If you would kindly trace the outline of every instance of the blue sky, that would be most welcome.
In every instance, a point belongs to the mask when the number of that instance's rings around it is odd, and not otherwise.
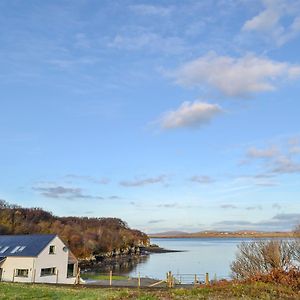
[[[300,222],[300,55],[300,0],[131,1],[67,1],[1,0],[0,5],[0,100],[1,107],[0,128],[0,198],[26,207],[38,206],[51,211],[58,216],[69,215],[96,217],[111,216],[123,218],[130,226],[149,232],[172,230],[196,231],[253,229],[258,230],[288,230]]]

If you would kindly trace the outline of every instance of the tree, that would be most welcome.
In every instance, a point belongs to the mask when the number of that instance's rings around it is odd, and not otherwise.
[[[268,241],[264,241],[252,242],[248,243],[244,242],[238,246],[239,251],[236,256],[236,260],[231,264],[231,269],[233,273],[233,277],[240,279],[245,279],[260,274],[267,274],[274,270],[288,271],[294,267],[295,267],[295,249],[292,243],[288,241],[276,240],[270,240]]]

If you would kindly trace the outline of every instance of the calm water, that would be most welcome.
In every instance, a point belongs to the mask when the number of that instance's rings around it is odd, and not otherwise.
[[[128,261],[121,262],[106,266],[107,269],[94,270],[93,272],[100,273],[105,273],[112,269],[114,274],[119,274],[128,275],[132,277],[137,277],[139,273],[143,277],[147,277],[159,279],[164,279],[166,276],[166,272],[170,271],[174,274],[202,274],[209,273],[211,279],[217,277],[218,279],[230,277],[230,264],[235,258],[236,253],[238,249],[237,247],[240,243],[253,241],[252,239],[226,238],[177,238],[173,239],[151,239],[151,244],[156,244],[166,249],[177,250],[182,250],[185,252],[161,253],[155,253],[146,256],[130,258]]]
[[[237,249],[237,245],[244,241],[250,241],[250,239],[238,239],[211,238],[207,239],[203,238],[191,238],[187,239],[178,238],[174,239],[151,239],[151,243],[156,244],[166,249],[179,250],[185,250],[182,252],[151,254],[148,259],[138,264],[128,275],[136,277],[140,272],[141,276],[147,276],[153,278],[164,279],[167,271],[172,271],[173,274],[187,274],[185,273],[193,274],[208,273],[212,276],[216,276],[219,278],[228,278],[230,275],[230,263],[234,260]]]
[[[250,242],[254,239],[224,238],[176,238],[174,239],[151,239],[151,244],[156,244],[166,249],[179,250],[185,250],[185,252],[180,252],[156,254],[149,255],[148,258],[136,265],[128,274],[133,277],[136,277],[139,273],[143,276],[147,276],[153,278],[162,279],[166,277],[166,272],[170,271],[174,274],[183,274],[187,273],[192,274],[202,274],[208,272],[212,278],[217,277],[218,279],[223,278],[229,278],[231,273],[230,268],[231,263],[235,258],[237,250],[237,245],[243,242]]]

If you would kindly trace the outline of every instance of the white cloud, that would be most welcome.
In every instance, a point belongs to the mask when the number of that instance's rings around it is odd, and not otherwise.
[[[258,32],[266,35],[266,37],[271,38],[280,46],[292,39],[296,37],[300,32],[300,7],[299,2],[292,0],[262,0],[265,9],[251,19],[246,21],[242,28],[243,32],[244,31]]]
[[[260,185],[273,185],[277,183],[267,178],[271,178],[277,175],[286,174],[300,173],[300,163],[299,159],[300,149],[299,145],[300,141],[298,136],[285,140],[281,141],[281,147],[277,146],[270,147],[261,149],[254,147],[248,149],[246,155],[246,159],[242,161],[243,164],[259,160],[263,161],[262,167],[265,171],[264,175],[261,177],[256,176],[256,178],[260,180],[257,184]]]
[[[164,114],[160,121],[160,124],[163,129],[171,129],[183,127],[195,127],[193,128],[199,127],[205,124],[210,122],[214,117],[222,112],[222,110],[219,105],[195,101],[196,102],[186,102],[182,103],[180,107],[176,110],[170,111]]]
[[[276,89],[279,80],[297,78],[300,74],[300,66],[281,62],[277,62],[263,57],[258,57],[254,55],[247,55],[243,57],[237,58],[226,56],[219,56],[214,53],[210,53],[197,59],[186,63],[177,69],[171,76],[175,78],[176,82],[181,85],[185,86],[215,89],[225,96],[238,97],[245,97],[257,92],[262,92]]]

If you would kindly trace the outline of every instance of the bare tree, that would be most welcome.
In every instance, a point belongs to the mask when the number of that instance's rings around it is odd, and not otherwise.
[[[253,242],[248,243],[244,242],[238,246],[239,251],[236,256],[236,260],[231,264],[231,269],[234,277],[238,279],[242,279],[249,278],[255,275],[260,274],[267,274],[276,269],[287,271],[293,267],[295,267],[295,250],[291,243],[287,241],[277,240],[271,240],[267,241],[263,241]]]
[[[294,258],[296,262],[300,265],[300,224],[296,226],[294,230],[294,239],[292,243],[291,244],[292,247],[294,252]]]

